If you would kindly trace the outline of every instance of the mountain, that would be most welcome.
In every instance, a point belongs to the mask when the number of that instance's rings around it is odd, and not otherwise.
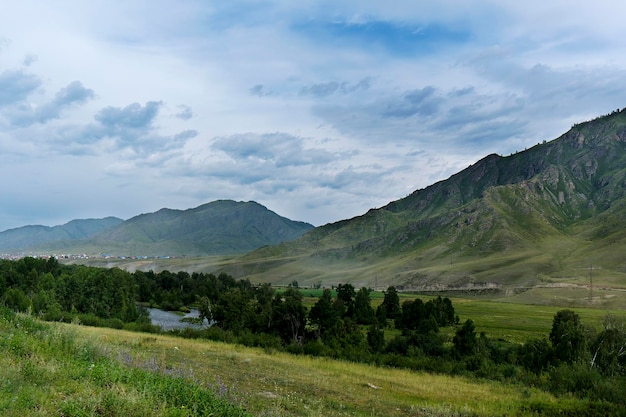
[[[156,212],[139,215],[80,241],[73,240],[50,243],[39,247],[51,251],[62,251],[66,253],[109,254],[117,256],[192,256],[240,254],[253,250],[265,245],[271,245],[299,237],[314,226],[307,223],[294,221],[280,216],[255,202],[237,202],[229,200],[220,200],[185,210],[177,210],[164,208]]]
[[[63,225],[51,227],[39,225],[31,225],[7,230],[0,233],[0,251],[7,251],[20,250],[26,248],[58,241],[65,241],[69,242],[88,238],[107,229],[114,227],[122,223],[124,220],[114,217],[108,217],[101,219],[81,219],[73,220]]]
[[[510,156],[489,155],[453,176],[361,216],[316,228],[295,241],[260,249],[246,255],[225,271],[261,281],[287,283],[297,280],[302,284],[352,282],[357,285],[381,286],[391,284],[407,289],[476,288],[519,288],[542,284],[557,285],[565,280],[586,284],[590,270],[595,264],[601,271],[599,278],[610,285],[626,286],[626,113],[625,109],[572,127],[561,137]]]

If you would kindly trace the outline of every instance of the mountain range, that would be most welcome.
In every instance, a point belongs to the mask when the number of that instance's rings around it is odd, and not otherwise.
[[[239,254],[229,260],[213,263],[196,259],[194,265],[177,265],[181,269],[225,272],[254,281],[286,284],[296,281],[304,285],[352,282],[356,286],[381,287],[392,284],[404,290],[479,289],[515,290],[539,286],[580,285],[598,285],[626,290],[626,113],[626,109],[574,126],[562,136],[509,156],[489,155],[451,177],[360,216],[314,228],[310,224],[288,220],[253,202],[218,201],[185,211],[164,209],[124,221],[113,218],[72,222],[55,228],[29,226],[0,233],[0,251],[18,245],[68,252],[107,253],[130,255],[156,254],[189,256]]]
[[[286,283],[296,280],[303,284],[352,282],[358,285],[379,286],[388,282],[404,289],[431,290],[446,288],[480,288],[503,287],[518,288],[576,282],[587,284],[592,269],[604,285],[626,287],[626,109],[572,127],[560,137],[509,156],[489,155],[453,176],[361,216],[315,228],[297,240],[259,249],[244,256],[225,271],[263,281]]]
[[[186,210],[162,209],[153,213],[142,214],[125,221],[112,217],[102,219],[74,220],[64,225],[55,227],[29,226],[8,230],[0,233],[0,251],[22,252],[108,254],[115,256],[194,256],[241,254],[266,245],[270,245],[297,238],[314,227],[308,223],[293,221],[280,216],[255,202],[237,202],[229,200],[220,200]]]

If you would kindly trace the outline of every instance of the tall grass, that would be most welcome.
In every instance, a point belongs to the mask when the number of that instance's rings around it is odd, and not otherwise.
[[[339,361],[326,358],[293,355],[223,343],[61,323],[43,323],[29,316],[16,314],[0,308],[0,416],[7,416],[241,416],[250,415],[261,416],[504,416],[575,415],[579,412],[588,412],[598,404],[571,397],[559,398],[535,388],[504,382],[479,380]],[[516,305],[483,304],[492,316],[500,309],[513,308],[510,314],[505,314],[505,322],[522,313]],[[552,311],[545,311],[535,316],[552,318]]]
[[[193,380],[202,385],[215,387],[222,397],[243,406],[256,416],[474,416],[533,416],[536,409],[558,409],[563,412],[584,408],[587,401],[576,399],[562,400],[540,390],[519,385],[411,371],[316,357],[301,356],[210,341],[182,339],[164,335],[145,335],[111,329],[95,329],[81,326],[77,330],[82,337],[105,345],[112,351],[126,351],[133,366],[140,367],[152,366],[161,369],[165,368],[187,375],[193,375]]]
[[[219,397],[209,388],[200,384],[191,383],[188,376],[177,374],[168,374],[157,369],[128,366],[119,356],[106,346],[100,347],[88,341],[84,341],[78,326],[66,326],[43,323],[31,317],[2,310],[0,321],[0,415],[7,417],[18,416],[123,416],[127,417],[142,416],[248,416],[244,410]]]

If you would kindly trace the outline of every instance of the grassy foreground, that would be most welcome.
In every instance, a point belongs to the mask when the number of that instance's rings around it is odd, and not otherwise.
[[[249,416],[244,410],[231,404],[201,384],[190,384],[188,378],[175,370],[151,369],[147,366],[128,366],[130,359],[125,362],[120,351],[114,352],[106,345],[96,345],[93,340],[84,337],[84,329],[77,326],[43,323],[29,316],[17,315],[0,307],[0,415],[6,417],[21,416],[165,416],[169,417],[188,416]]]
[[[552,408],[574,409],[584,400],[558,399],[538,390],[512,385],[357,364],[328,359],[297,356],[220,343],[58,323],[43,323],[30,317],[17,315],[0,319],[0,415],[7,416],[207,416],[245,416],[244,408],[253,415],[264,416],[513,416],[537,415],[528,410]]]

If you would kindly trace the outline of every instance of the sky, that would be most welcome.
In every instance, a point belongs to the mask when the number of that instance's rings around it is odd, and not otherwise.
[[[621,1],[538,0],[514,1],[487,0],[377,1],[132,0],[22,1],[3,4],[0,26],[0,231],[31,224],[54,226],[76,219],[116,216],[124,219],[165,208],[186,209],[217,200],[255,201],[282,216],[318,225],[358,216],[446,178],[493,152],[506,156],[565,133],[574,124],[626,107],[626,4]]]

